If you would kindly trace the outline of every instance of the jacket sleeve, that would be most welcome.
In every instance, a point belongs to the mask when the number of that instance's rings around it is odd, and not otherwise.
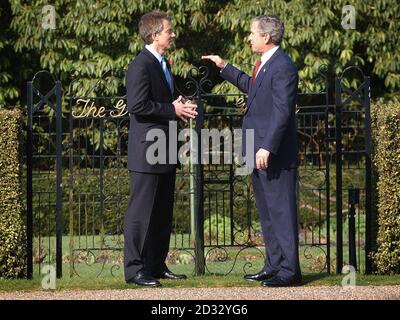
[[[271,89],[272,99],[272,110],[269,116],[269,126],[263,139],[261,147],[275,154],[277,153],[291,117],[295,116],[295,107],[297,94],[298,78],[297,70],[294,68],[281,68],[272,78],[272,85]]]
[[[228,81],[237,87],[243,92],[247,94],[249,90],[250,80],[251,82],[251,77],[247,75],[247,74],[228,63],[225,67],[221,70],[220,75],[222,78]]]
[[[162,103],[151,100],[150,90],[150,76],[145,67],[137,64],[131,64],[128,69],[126,80],[127,96],[127,106],[129,113],[141,116],[152,116],[172,120],[176,118],[175,110],[172,103]]]

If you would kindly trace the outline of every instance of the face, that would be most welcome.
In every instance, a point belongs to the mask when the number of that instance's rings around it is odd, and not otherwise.
[[[254,21],[251,25],[250,35],[249,35],[248,39],[251,45],[252,51],[256,53],[263,53],[267,51],[268,47],[267,43],[268,43],[270,36],[269,34],[261,34],[259,30],[260,30],[258,26],[259,22],[258,21]]]
[[[154,41],[153,43],[157,46],[158,50],[162,53],[168,50],[172,45],[174,41],[175,35],[175,34],[172,30],[170,21],[166,20],[163,20],[163,30],[159,33],[155,34],[153,37]]]

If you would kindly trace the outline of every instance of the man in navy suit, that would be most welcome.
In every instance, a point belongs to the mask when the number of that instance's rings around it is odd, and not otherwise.
[[[165,263],[169,247],[172,220],[176,164],[167,157],[170,145],[178,141],[168,141],[169,121],[174,121],[178,118],[185,122],[196,115],[195,105],[185,103],[181,96],[173,101],[173,79],[169,64],[164,57],[164,53],[172,46],[175,36],[171,28],[171,22],[167,14],[160,12],[151,12],[144,15],[139,22],[139,32],[146,46],[130,64],[128,70],[126,78],[127,98],[127,106],[130,116],[130,123],[128,149],[128,167],[131,178],[131,192],[129,202],[124,221],[124,269],[126,282],[149,287],[160,286],[159,279],[183,279],[187,276],[172,273],[167,267]],[[164,134],[166,146],[157,151],[164,152],[165,161],[154,162],[148,148],[155,142],[148,138],[155,132]]]
[[[249,40],[253,51],[261,56],[254,69],[252,78],[216,55],[203,56],[204,59],[209,59],[222,69],[220,75],[248,95],[247,107],[243,122],[243,134],[248,129],[254,130],[254,142],[255,168],[252,173],[252,181],[266,249],[266,258],[263,270],[255,274],[244,275],[246,280],[255,281],[261,281],[263,286],[284,286],[297,285],[301,283],[301,273],[299,264],[296,189],[298,158],[297,133],[295,111],[298,83],[298,72],[292,61],[279,47],[283,37],[284,25],[278,17],[271,15],[261,15],[252,20]]]

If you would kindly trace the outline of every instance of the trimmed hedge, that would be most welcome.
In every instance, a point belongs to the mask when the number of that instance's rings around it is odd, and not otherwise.
[[[374,163],[378,176],[377,187],[378,185],[378,228],[377,249],[373,257],[378,273],[383,274],[394,274],[400,273],[400,104],[391,103],[386,105],[376,105],[373,109],[373,127],[375,135],[375,150]]]
[[[20,159],[20,142],[22,122],[22,115],[20,111],[16,110],[0,110],[0,209],[0,279],[11,278],[16,278],[24,276],[26,263],[26,253],[25,228],[22,219],[22,195]]]

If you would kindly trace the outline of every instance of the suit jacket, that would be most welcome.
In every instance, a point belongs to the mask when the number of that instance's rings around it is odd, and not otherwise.
[[[256,83],[252,84],[252,78],[243,72],[228,63],[221,72],[221,76],[236,86],[242,91],[248,95],[247,107],[242,126],[244,138],[246,129],[254,129],[254,160],[255,154],[261,147],[271,152],[268,164],[270,168],[296,168],[298,165],[298,154],[297,131],[295,109],[297,97],[298,79],[298,74],[297,69],[289,57],[279,48],[266,63],[260,69],[256,79]],[[245,144],[242,149],[245,151]]]
[[[128,169],[133,171],[147,173],[166,173],[177,167],[173,164],[169,164],[168,151],[168,123],[172,120],[176,120],[175,108],[172,104],[173,100],[173,94],[170,89],[166,80],[160,63],[149,50],[143,49],[134,60],[130,63],[126,77],[127,99],[127,106],[130,117],[130,125],[128,141]],[[152,145],[155,141],[146,141],[146,135],[150,129],[161,129],[165,134],[167,144],[166,149],[166,164],[150,164],[146,159],[146,152],[148,147]]]

